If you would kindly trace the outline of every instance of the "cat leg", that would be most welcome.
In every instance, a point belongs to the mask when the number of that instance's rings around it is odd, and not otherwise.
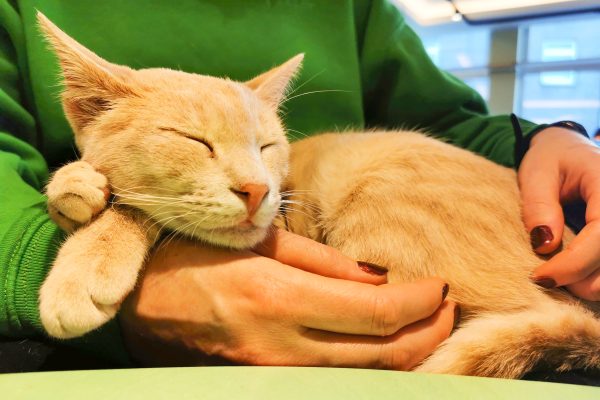
[[[520,378],[540,363],[561,372],[577,368],[600,368],[600,321],[590,312],[577,305],[549,301],[547,305],[531,310],[502,314],[490,314],[478,316],[464,324],[414,371],[423,372],[508,378]]]
[[[77,161],[65,165],[55,172],[46,188],[46,192],[48,199],[48,212],[51,218],[64,230],[68,232],[73,232],[79,227],[90,222],[93,216],[98,215],[106,206],[109,193],[106,177],[95,170],[91,165],[84,161]]]
[[[121,209],[107,209],[92,223],[80,229],[68,238],[61,248],[49,274],[40,291],[40,315],[43,326],[51,336],[59,338],[69,338],[82,335],[102,325],[114,317],[121,303],[134,287],[148,251],[154,242],[158,232],[148,232],[144,226],[142,216],[139,212]]]

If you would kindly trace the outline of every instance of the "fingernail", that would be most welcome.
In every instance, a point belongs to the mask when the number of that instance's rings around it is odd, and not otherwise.
[[[385,268],[375,264],[367,262],[361,261],[357,261],[358,267],[365,272],[369,273],[369,274],[381,276],[386,274],[388,272]]]
[[[460,321],[461,315],[461,309],[459,305],[457,304],[455,307],[454,314],[453,331],[457,327]]]
[[[543,225],[539,225],[541,226],[537,226],[531,230],[530,235],[531,244],[534,249],[537,249],[542,246],[551,242],[554,237],[551,230],[549,226]]]
[[[442,302],[447,297],[449,290],[449,284],[447,283],[446,282],[442,289]]]
[[[534,278],[534,283],[544,288],[549,289],[554,288],[558,285],[554,279],[546,277],[537,277],[539,278]]]

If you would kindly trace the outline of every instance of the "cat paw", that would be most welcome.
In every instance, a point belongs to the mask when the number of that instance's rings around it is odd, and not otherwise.
[[[100,240],[92,245],[86,246],[80,238],[85,231],[89,230],[89,226],[81,229],[68,239],[61,249],[49,274],[40,290],[39,301],[40,318],[43,326],[50,336],[63,339],[71,338],[83,335],[101,326],[113,318],[118,311],[122,302],[135,286],[139,272],[144,262],[144,250],[139,246],[128,246],[129,242],[113,243],[108,246]]]
[[[120,274],[109,279],[103,278],[97,274],[82,271],[78,273],[65,273],[59,269],[64,266],[55,264],[53,270],[44,283],[40,291],[40,316],[42,324],[49,335],[57,338],[66,339],[80,336],[98,328],[113,318],[118,311],[123,300],[133,290],[138,274]]]
[[[106,177],[95,170],[91,165],[84,161],[77,161],[66,165],[56,171],[46,189],[48,200],[48,212],[51,218],[64,230],[69,233],[90,222],[94,216],[100,213],[106,206],[110,194]]]
[[[120,301],[109,303],[103,303],[95,299],[95,295],[89,292],[87,287],[75,280],[66,280],[60,283],[49,279],[40,290],[40,316],[43,327],[50,336],[61,339],[68,339],[81,336],[100,327],[115,316],[120,306]],[[129,292],[125,291],[122,295],[123,298]]]

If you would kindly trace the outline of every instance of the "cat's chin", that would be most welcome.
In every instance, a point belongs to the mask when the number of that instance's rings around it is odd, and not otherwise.
[[[268,227],[260,227],[256,226],[248,227],[236,227],[219,228],[206,231],[194,232],[195,238],[214,245],[235,249],[247,249],[253,247],[263,240],[266,236],[268,231]]]

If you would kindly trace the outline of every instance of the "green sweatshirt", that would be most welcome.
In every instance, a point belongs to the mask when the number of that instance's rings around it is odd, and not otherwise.
[[[0,203],[0,335],[14,337],[43,335],[37,304],[38,291],[64,236],[47,216],[42,191],[50,170],[75,158],[72,132],[64,117],[57,95],[60,89],[56,59],[42,39],[35,24],[35,9],[40,10],[63,30],[108,61],[137,68],[164,67],[191,72],[246,80],[298,53],[305,52],[305,63],[291,98],[285,105],[285,120],[291,139],[321,131],[371,127],[396,128],[421,128],[505,165],[513,164],[513,131],[507,116],[488,117],[485,103],[476,92],[454,77],[436,68],[429,59],[420,41],[393,6],[383,0],[180,0],[176,1],[160,0],[16,0],[0,2]],[[79,340],[83,346],[124,362],[126,358],[116,323],[114,323]],[[523,121],[524,132],[536,128],[533,124]]]

